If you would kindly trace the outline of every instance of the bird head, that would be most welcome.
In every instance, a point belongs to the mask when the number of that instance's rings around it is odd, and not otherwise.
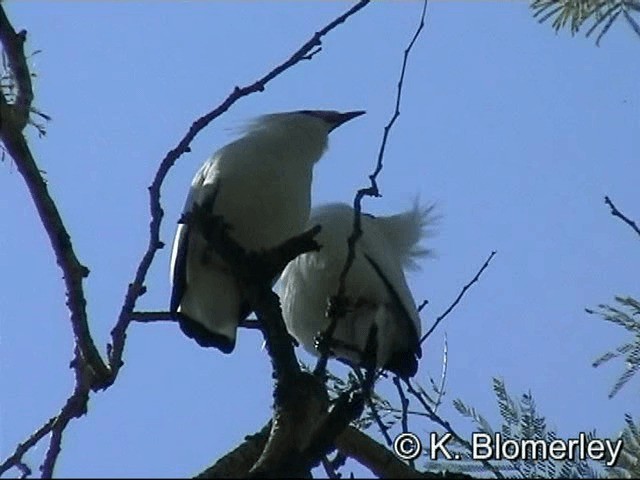
[[[247,129],[250,134],[258,136],[268,136],[278,148],[286,150],[293,154],[292,157],[298,158],[305,157],[309,159],[311,164],[316,162],[327,148],[329,133],[344,123],[365,113],[364,111],[341,112],[325,110],[302,110],[296,111],[269,114],[259,117],[249,124]]]

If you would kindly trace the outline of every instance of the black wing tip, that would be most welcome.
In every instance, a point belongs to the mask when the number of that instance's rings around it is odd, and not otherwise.
[[[396,352],[387,362],[382,368],[387,371],[397,375],[406,380],[415,376],[418,370],[418,359],[421,358],[421,351],[419,348],[416,350]],[[332,355],[331,357],[336,359],[342,363],[351,367],[363,367],[362,362],[355,363],[349,359],[339,356]]]
[[[173,312],[173,316],[179,323],[180,328],[185,335],[194,340],[202,347],[209,348],[215,348],[228,355],[234,351],[236,343],[236,339],[231,339],[223,335],[217,334],[207,329],[198,322],[181,313]]]
[[[396,352],[385,365],[384,369],[394,373],[405,380],[415,376],[418,369],[418,360],[421,356],[421,350],[409,351]]]

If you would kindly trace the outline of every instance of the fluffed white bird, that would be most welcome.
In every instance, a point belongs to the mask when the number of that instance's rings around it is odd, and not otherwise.
[[[426,228],[432,219],[432,207],[422,207],[416,202],[412,209],[397,215],[376,217],[363,213],[361,217],[363,234],[356,244],[355,259],[346,278],[347,313],[337,321],[336,328],[330,340],[330,351],[348,364],[363,365],[370,329],[375,323],[377,330],[375,361],[377,367],[392,371],[405,378],[415,375],[417,368],[417,359],[421,357],[420,345],[421,325],[416,304],[405,279],[404,268],[417,267],[416,259],[429,252],[418,244],[426,233]],[[347,239],[352,234],[354,209],[346,204],[335,203],[317,207],[312,210],[308,225],[321,225],[322,229],[316,240],[321,246],[320,251],[302,254],[288,264],[282,274],[280,288],[283,316],[290,334],[312,354],[319,356],[316,343],[317,334],[327,331],[330,321],[326,314],[329,299],[337,293],[339,278],[348,254]]]
[[[245,127],[245,135],[217,151],[196,173],[187,197],[183,213],[189,212],[194,204],[202,205],[215,194],[213,213],[224,217],[225,222],[231,226],[229,235],[249,252],[274,247],[291,237],[302,232],[309,215],[312,168],[327,148],[329,133],[335,128],[366,112],[358,111],[343,113],[332,111],[299,111],[270,114],[258,118]],[[201,234],[191,231],[188,225],[180,223],[175,236],[171,258],[171,279],[172,287],[170,311],[179,322],[183,332],[204,347],[215,347],[227,354],[235,348],[237,326],[250,312],[242,291],[223,260],[210,249]]]

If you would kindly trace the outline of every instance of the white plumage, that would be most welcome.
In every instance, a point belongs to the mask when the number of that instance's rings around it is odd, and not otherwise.
[[[373,324],[377,324],[377,342],[376,365],[405,377],[412,377],[417,369],[417,359],[421,357],[419,342],[421,327],[416,304],[407,284],[403,269],[416,266],[415,260],[428,252],[418,245],[425,234],[425,228],[431,219],[431,208],[422,207],[416,203],[412,209],[397,215],[376,217],[365,214],[361,216],[363,233],[356,245],[356,256],[346,279],[347,315],[339,319],[332,339],[331,350],[339,358],[351,364],[361,365],[370,329]],[[322,230],[316,238],[321,247],[320,251],[303,254],[288,264],[281,277],[281,297],[284,320],[290,333],[312,354],[319,355],[315,343],[318,334],[326,330],[330,322],[326,314],[329,299],[337,293],[339,276],[344,266],[348,252],[347,239],[352,234],[354,210],[348,205],[335,203],[313,208],[308,225],[322,225]]]
[[[248,124],[244,136],[218,150],[196,173],[186,200],[184,213],[189,212],[194,204],[202,205],[215,192],[214,214],[223,216],[225,221],[231,226],[230,235],[247,250],[257,250],[271,248],[291,237],[302,232],[309,215],[312,169],[327,147],[328,135],[335,127],[365,112],[300,111],[266,115]],[[209,249],[202,235],[190,231],[189,225],[179,224],[175,237],[171,258],[171,273],[172,291],[170,309],[185,334],[194,339],[202,346],[216,347],[227,354],[234,350],[238,323],[250,313],[241,290],[222,259]]]

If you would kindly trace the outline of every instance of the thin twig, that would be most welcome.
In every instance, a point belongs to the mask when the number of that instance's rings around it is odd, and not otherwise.
[[[610,213],[614,216],[618,217],[628,225],[640,236],[640,229],[635,222],[631,220],[619,211],[613,203],[608,196],[605,196],[605,203],[610,207],[611,211]]]
[[[131,321],[142,323],[171,322],[175,322],[176,320],[169,311],[134,311],[131,315]],[[259,321],[254,318],[248,318],[243,320],[239,323],[239,327],[249,329],[255,329],[260,330],[261,328]]]
[[[335,470],[331,462],[326,455],[322,457],[321,463],[322,465],[328,478],[333,479],[338,479],[342,477],[335,471]]]
[[[382,170],[385,151],[390,132],[396,121],[400,115],[400,106],[401,102],[405,76],[409,55],[425,24],[426,8],[429,1],[425,0],[420,18],[419,24],[408,46],[404,51],[401,71],[399,80],[397,84],[397,92],[395,102],[395,109],[388,123],[384,128],[383,134],[374,171],[369,175],[370,187],[359,189],[354,199],[354,213],[353,230],[347,242],[348,246],[348,253],[347,258],[339,279],[338,297],[344,296],[346,286],[345,285],[346,277],[352,265],[355,258],[355,245],[362,234],[361,225],[361,212],[362,208],[361,204],[364,196],[379,197],[380,194],[377,182],[377,178]]]
[[[401,425],[404,432],[409,432],[408,423],[408,418],[407,420],[409,405],[409,401],[404,392],[401,385],[399,377],[397,375],[393,378],[393,382],[396,387],[399,396],[401,401],[402,411]]]
[[[407,391],[413,395],[423,407],[429,419],[442,427],[458,442],[470,451],[473,451],[472,445],[458,434],[452,427],[448,421],[444,420],[438,415],[433,410],[428,403],[413,386],[410,379],[403,380],[403,381],[407,387]],[[486,460],[481,460],[484,466],[491,470],[497,478],[504,478],[502,474],[489,462]]]
[[[404,409],[393,407],[380,406],[380,410],[387,412],[402,414]],[[429,414],[420,411],[412,410],[408,409],[407,411],[406,409],[407,415],[409,415],[420,416],[429,418]]]
[[[338,281],[338,288],[332,303],[336,308],[329,308],[328,315],[331,320],[329,326],[323,335],[329,344],[336,327],[338,318],[344,315],[346,283],[346,278],[355,258],[355,249],[357,242],[363,233],[361,227],[362,201],[365,196],[376,197],[381,197],[376,179],[382,170],[384,156],[389,135],[393,126],[400,115],[400,107],[406,69],[410,52],[424,27],[428,0],[424,0],[423,6],[418,27],[404,52],[402,66],[397,86],[397,91],[394,111],[388,123],[384,128],[381,144],[379,148],[376,165],[373,171],[369,176],[370,186],[357,190],[353,203],[354,213],[352,233],[347,240],[347,257]],[[314,372],[319,375],[325,370],[329,353],[328,349],[321,354]]]
[[[429,301],[428,299],[424,299],[420,304],[417,309],[420,314],[424,308],[428,305]]]
[[[18,444],[13,454],[6,459],[0,466],[0,475],[4,474],[8,470],[13,467],[18,467],[22,462],[23,456],[43,438],[51,432],[52,425],[56,420],[57,416],[50,418],[50,419],[30,436],[26,441]]]
[[[447,336],[445,332],[444,338],[443,353],[442,368],[441,375],[441,379],[439,387],[435,389],[436,391],[437,397],[434,403],[433,410],[435,414],[441,404],[444,393],[447,374],[448,360],[448,347]]]
[[[400,382],[400,378],[396,375],[393,379],[393,382],[396,387],[401,403],[402,410],[401,411],[401,421],[402,431],[405,433],[409,432],[408,417],[409,401],[403,390]],[[412,468],[415,468],[415,463],[413,459],[408,461]]]
[[[465,294],[468,289],[475,283],[476,283],[483,272],[488,266],[490,262],[497,252],[493,250],[490,255],[476,274],[470,282],[465,285],[462,289],[460,293],[451,305],[446,309],[444,313],[437,318],[433,326],[422,336],[420,340],[421,345],[432,333],[439,324],[457,305]]]
[[[54,469],[62,447],[62,438],[65,430],[70,421],[74,418],[78,418],[86,414],[91,387],[91,373],[84,367],[79,348],[77,345],[75,351],[75,357],[71,364],[75,372],[75,384],[73,392],[56,418],[51,426],[51,437],[47,451],[43,462],[40,468],[42,474],[42,478],[52,478]]]
[[[32,474],[32,470],[31,469],[28,465],[21,461],[16,464],[16,468],[20,471],[21,475],[20,476],[21,479],[27,478]]]
[[[377,407],[372,400],[370,395],[366,395],[365,401],[370,410],[373,417],[388,446],[392,446],[393,441],[388,431],[389,429],[384,423],[379,415]],[[358,380],[361,385],[365,383],[365,379],[358,369],[354,369],[355,374]],[[379,371],[377,377],[376,375],[376,380],[380,377]]]

